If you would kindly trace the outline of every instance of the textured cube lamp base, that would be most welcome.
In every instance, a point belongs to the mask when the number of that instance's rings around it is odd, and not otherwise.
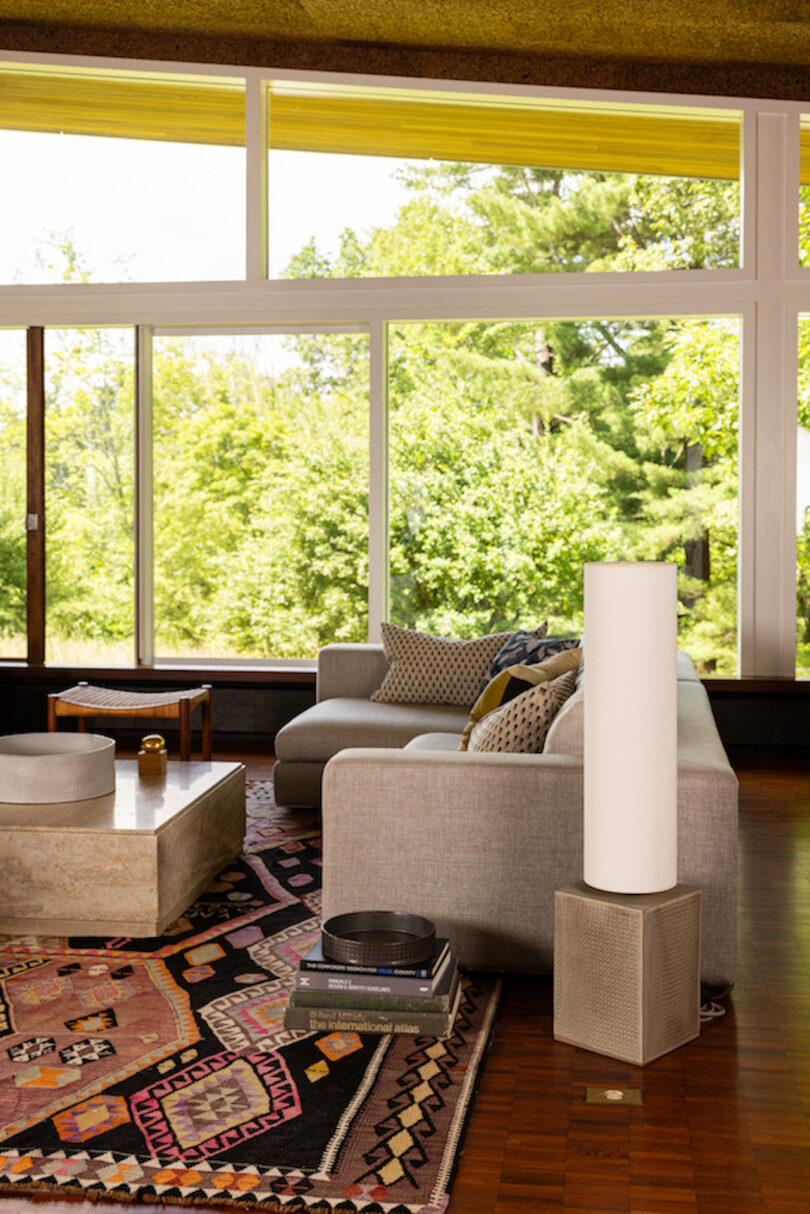
[[[697,1037],[700,1031],[700,890],[682,885],[660,893],[635,895],[608,893],[579,882],[555,891],[554,966],[554,1039],[641,1066]]]

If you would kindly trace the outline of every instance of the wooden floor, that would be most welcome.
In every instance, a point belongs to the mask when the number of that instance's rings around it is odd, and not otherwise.
[[[550,983],[523,979],[510,983],[465,1144],[449,1214],[528,1214],[535,1211],[596,1212],[631,1211],[635,1214],[808,1214],[810,1210],[810,763],[762,766],[740,762],[740,896],[738,977],[724,1017],[705,1025],[699,1040],[641,1069],[553,1042]],[[584,1103],[586,1086],[641,1088],[644,1102],[640,1107],[595,1106]]]
[[[735,762],[740,780],[740,937],[738,979],[722,1017],[706,1024],[697,1041],[641,1069],[553,1042],[550,981],[522,978],[509,981],[468,1130],[448,1214],[532,1214],[543,1211],[596,1214],[618,1211],[636,1214],[810,1214],[810,762],[769,762]],[[645,1102],[639,1106],[596,1106],[584,1103],[588,1086],[640,1088]],[[35,1214],[80,1214],[101,1207],[42,1198]],[[35,1213],[34,1202],[0,1198],[0,1214]],[[248,776],[266,779],[270,765],[266,760],[247,758]]]

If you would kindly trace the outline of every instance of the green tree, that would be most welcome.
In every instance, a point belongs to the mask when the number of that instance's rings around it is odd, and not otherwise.
[[[0,635],[3,639],[4,656],[17,656],[25,651],[26,611],[26,537],[23,525],[26,498],[25,471],[26,438],[24,409],[20,403],[21,394],[13,372],[9,369],[0,380]]]
[[[649,469],[646,488],[640,496],[640,554],[650,559],[677,559],[682,571],[679,578],[682,643],[705,670],[734,669],[736,648],[737,450],[739,403],[739,332],[735,322],[687,321],[672,329],[666,340],[671,359],[663,373],[635,390],[632,404],[647,428],[647,447],[643,457]]]
[[[46,336],[46,513],[48,655],[52,659],[60,637],[127,643],[131,652],[134,624],[134,355],[131,332],[100,329],[50,331]]]
[[[735,337],[716,342],[706,324],[593,320],[585,322],[505,322],[398,326],[388,347],[391,412],[391,614],[399,622],[464,634],[517,621],[540,610],[536,588],[542,584],[544,611],[561,627],[576,628],[581,618],[581,561],[615,556],[680,560],[684,639],[699,647],[698,661],[733,668],[736,541],[736,400]],[[687,268],[738,264],[738,185],[729,183],[469,165],[408,167],[401,176],[413,196],[392,225],[367,233],[345,232],[337,256],[330,262],[310,243],[288,269],[293,276],[580,272],[585,270]]]

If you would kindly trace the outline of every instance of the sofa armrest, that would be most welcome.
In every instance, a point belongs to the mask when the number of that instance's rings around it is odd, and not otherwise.
[[[703,984],[711,988],[725,989],[734,983],[736,970],[737,910],[738,780],[729,763],[717,755],[701,759],[680,760],[678,771],[678,878],[682,883],[698,887],[702,890],[701,909],[702,928],[701,949],[702,959],[701,972]]]
[[[368,699],[372,692],[379,688],[389,668],[382,645],[371,643],[334,643],[322,647],[318,654],[316,696],[317,701],[338,697]]]
[[[552,961],[554,888],[582,878],[582,763],[571,756],[488,754],[412,750],[346,749],[328,761],[323,777],[324,917],[362,909],[392,909],[424,914],[436,924],[437,933],[448,936],[461,963],[473,968],[548,972]]]
[[[325,917],[354,910],[393,909],[423,914],[435,922],[439,934],[449,936],[461,964],[473,968],[537,972],[551,971],[553,958],[553,890],[582,879],[582,761],[580,756],[365,749],[344,749],[326,764],[323,781],[323,892]],[[709,986],[727,986],[734,982],[736,945],[737,780],[723,753],[680,756],[678,775],[679,880],[702,889],[702,980]]]

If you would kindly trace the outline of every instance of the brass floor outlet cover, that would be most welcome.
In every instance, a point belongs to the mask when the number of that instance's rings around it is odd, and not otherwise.
[[[586,1103],[612,1105],[616,1106],[623,1105],[641,1105],[643,1101],[643,1094],[640,1089],[618,1088],[608,1088],[586,1087]]]

